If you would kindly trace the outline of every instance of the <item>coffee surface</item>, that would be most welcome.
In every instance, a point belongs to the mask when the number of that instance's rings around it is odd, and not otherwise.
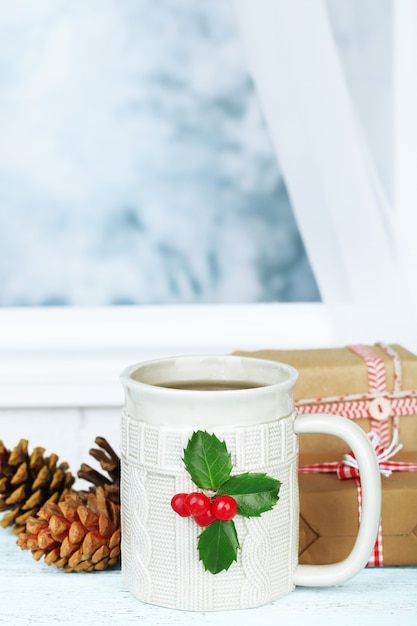
[[[190,380],[188,381],[172,381],[161,383],[155,386],[175,389],[186,390],[212,391],[231,390],[240,390],[263,387],[264,385],[253,381],[219,380]]]

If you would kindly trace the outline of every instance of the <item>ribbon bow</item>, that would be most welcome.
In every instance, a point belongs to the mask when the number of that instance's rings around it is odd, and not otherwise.
[[[386,448],[380,445],[380,439],[377,433],[371,431],[367,436],[371,443],[376,455],[381,475],[385,477],[389,477],[393,471],[417,471],[417,464],[394,461],[388,461],[402,449],[403,445],[398,442],[398,431],[394,431],[393,437],[390,445]],[[354,455],[352,452],[344,455],[343,460],[337,466],[337,474],[339,479],[359,478],[358,464]]]

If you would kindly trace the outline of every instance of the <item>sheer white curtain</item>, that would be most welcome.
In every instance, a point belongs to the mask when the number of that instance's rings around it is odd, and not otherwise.
[[[356,115],[345,80],[324,0],[235,0],[235,10],[249,65],[304,242],[323,300],[333,312],[335,326],[350,326],[350,333],[344,335],[349,339],[407,341],[411,336],[413,324],[409,298],[404,288],[404,262],[398,254],[402,244],[398,216],[386,198]],[[402,230],[408,231],[409,211],[404,205]]]
[[[409,292],[415,317],[416,328],[417,330],[417,0],[397,0],[394,4],[394,41],[395,81],[394,95],[395,113],[395,166],[394,171],[395,203],[397,214],[397,241],[401,272],[404,279],[405,287]]]

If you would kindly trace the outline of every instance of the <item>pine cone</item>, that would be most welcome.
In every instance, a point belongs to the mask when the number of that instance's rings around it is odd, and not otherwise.
[[[18,445],[10,452],[0,440],[0,511],[8,511],[0,521],[0,525],[4,527],[13,526],[13,532],[17,534],[24,530],[26,520],[33,515],[47,502],[57,502],[70,490],[75,478],[69,470],[67,462],[58,464],[58,455],[52,454],[48,457],[44,456],[45,449],[41,447],[34,448],[31,454],[28,453],[28,441],[22,438]]]
[[[80,469],[77,473],[78,477],[92,483],[95,487],[90,487],[90,492],[94,492],[96,487],[100,486],[104,489],[108,498],[118,506],[120,502],[120,458],[104,437],[96,437],[95,442],[100,449],[91,448],[88,453],[99,462],[102,469],[109,474],[109,479],[105,476],[85,463],[82,464]],[[78,493],[87,493],[82,491]]]
[[[29,549],[36,560],[43,558],[48,565],[54,564],[68,572],[103,570],[120,562],[120,507],[108,497],[103,487],[98,486],[95,493],[84,494],[75,492],[66,495],[63,501],[56,503],[48,502],[42,507],[37,516],[27,519],[26,532],[20,534],[17,543],[22,549]]]

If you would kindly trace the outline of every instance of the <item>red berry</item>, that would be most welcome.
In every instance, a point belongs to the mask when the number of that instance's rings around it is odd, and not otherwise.
[[[201,527],[205,527],[217,520],[214,516],[211,508],[209,508],[206,512],[200,515],[194,517],[196,523]]]
[[[190,512],[186,507],[184,501],[188,494],[184,493],[175,494],[171,500],[171,507],[176,513],[182,517],[186,517],[190,516]]]
[[[212,505],[212,511],[215,518],[221,521],[229,521],[236,515],[237,511],[237,504],[236,500],[232,497],[227,495],[219,495],[214,501]]]
[[[196,492],[192,492],[185,497],[184,503],[185,507],[193,517],[199,516],[205,513],[209,510],[211,504],[209,498],[203,493]]]

